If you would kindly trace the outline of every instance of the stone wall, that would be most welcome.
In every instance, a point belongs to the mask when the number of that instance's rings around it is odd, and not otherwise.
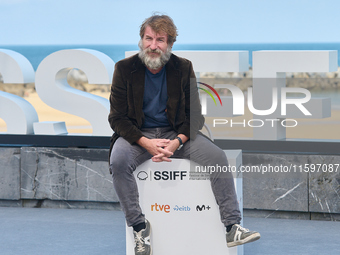
[[[262,173],[254,173],[248,172],[243,175],[243,184],[244,208],[253,209],[258,209],[268,211],[268,215],[277,211],[284,212],[301,212],[304,217],[311,217],[327,219],[331,219],[335,217],[340,219],[338,215],[332,215],[340,213],[340,156],[324,155],[279,154],[243,154],[243,166],[267,166],[268,172]],[[279,172],[274,172],[273,168],[269,171],[269,166],[276,166]],[[310,169],[305,168],[305,163]],[[334,167],[333,171],[330,167]]]
[[[66,208],[99,208],[110,209],[119,207],[117,196],[114,191],[111,176],[108,169],[108,149],[57,148],[37,147],[7,148],[2,147],[0,151],[0,206],[13,206],[50,207],[54,206]],[[267,165],[267,172],[243,172],[243,195],[244,199],[243,206],[250,215],[256,212],[258,216],[268,217],[282,213],[294,215],[299,213],[309,219],[311,213],[324,215],[321,219],[338,217],[340,212],[340,170],[323,172],[301,171],[298,166],[308,164],[339,164],[340,156],[331,156],[286,154],[257,154],[243,153],[243,166],[262,168]],[[269,166],[276,167],[276,171],[281,165],[286,171],[290,166],[290,172],[276,172]]]
[[[118,207],[111,203],[117,203],[118,199],[113,188],[112,179],[108,169],[108,149],[102,149],[53,148],[36,147],[24,147],[20,148],[0,148],[0,198],[2,201],[0,205],[41,207],[42,206],[54,206],[71,208],[78,207],[89,207],[93,208],[102,207]],[[101,202],[97,206],[94,202]]]

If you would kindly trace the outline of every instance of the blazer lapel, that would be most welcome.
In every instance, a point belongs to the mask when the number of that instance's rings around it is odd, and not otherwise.
[[[142,63],[138,56],[137,57],[136,61],[134,64],[134,70],[132,70],[131,75],[131,84],[130,84],[133,97],[134,106],[135,110],[135,115],[139,126],[141,126],[144,117],[143,110],[143,98],[144,94],[145,76],[145,67]]]

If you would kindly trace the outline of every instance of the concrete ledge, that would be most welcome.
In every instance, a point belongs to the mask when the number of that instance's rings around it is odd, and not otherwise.
[[[16,200],[20,199],[20,148],[0,148],[0,199]]]
[[[283,219],[288,219],[309,220],[315,220],[334,221],[340,221],[340,214],[338,213],[324,213],[304,212],[282,211],[267,210],[245,209],[243,211],[244,217],[268,218]]]
[[[16,148],[0,147],[0,207],[39,207],[76,208],[100,208],[107,209],[116,208],[118,200],[113,188],[111,176],[108,169],[108,149],[68,148],[28,147]],[[338,219],[337,214],[340,214],[340,169],[336,172],[306,172],[274,173],[243,173],[243,204],[245,209],[254,209],[275,212],[288,212],[292,215],[296,211],[302,218],[301,213],[309,214],[311,219],[320,219],[331,220]],[[297,166],[307,164],[338,164],[340,160],[340,155],[273,154],[243,153],[243,166],[261,166],[265,165],[280,166]]]
[[[253,173],[251,172],[243,173],[244,208],[253,209],[306,212],[317,213],[340,213],[340,202],[339,198],[340,190],[340,156],[328,155],[312,155],[290,154],[257,154],[243,153],[243,165],[250,167],[262,167],[267,166],[267,172],[259,172]],[[312,166],[316,168],[321,165],[334,167],[333,171],[311,170]],[[280,172],[269,171],[269,166],[276,167]],[[290,171],[284,172],[279,169],[285,169]],[[339,167],[335,170],[337,163]],[[305,166],[310,167],[309,171]]]
[[[89,149],[67,148],[45,148],[25,147],[21,149],[21,199],[44,199],[68,201],[90,201],[117,202],[118,200],[113,188],[112,179],[109,173],[107,160],[108,158],[108,150],[104,149]]]
[[[117,211],[115,210],[121,211],[121,208],[119,202],[99,202],[77,201],[63,201],[44,199],[22,199],[20,200],[0,200],[0,207],[12,207],[35,208],[40,208],[63,209],[82,209],[105,210],[112,210]]]
[[[271,210],[266,210],[248,209],[244,209],[243,212],[244,217],[248,217],[265,218],[287,219],[289,219],[310,220],[310,213],[308,212],[285,211]]]
[[[98,202],[76,201],[59,201],[46,199],[42,200],[28,200],[24,199],[26,200],[22,200],[22,207],[33,208],[45,208],[66,209],[83,209],[104,210],[117,210],[121,211],[121,208],[119,202]]]

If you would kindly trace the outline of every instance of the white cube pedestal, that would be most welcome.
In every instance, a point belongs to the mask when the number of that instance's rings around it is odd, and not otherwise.
[[[201,255],[213,254],[214,255],[243,255],[243,246],[228,248],[226,244],[225,233],[225,228],[221,222],[220,217],[219,210],[212,192],[209,179],[196,180],[197,174],[191,174],[195,169],[196,164],[188,160],[180,159],[173,159],[171,163],[167,162],[155,163],[149,160],[138,167],[134,173],[136,178],[140,196],[140,204],[146,217],[150,222],[152,231],[151,240],[153,255],[186,255],[190,254]],[[242,154],[241,150],[227,150],[226,152],[230,166],[234,166],[238,169],[242,163]],[[126,255],[134,255],[134,242],[132,228],[126,227]],[[234,180],[241,212],[243,211],[242,192],[242,178],[235,178]]]

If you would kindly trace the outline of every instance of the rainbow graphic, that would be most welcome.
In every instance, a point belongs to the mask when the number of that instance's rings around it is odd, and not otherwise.
[[[211,86],[205,83],[199,82],[197,82],[197,83],[205,86],[210,89],[210,90],[214,92],[214,93],[217,97],[218,98],[221,105],[222,107],[222,102],[220,97],[216,90]],[[217,107],[217,105],[216,101],[212,93],[206,89],[199,87],[198,88],[204,91],[208,94],[210,95],[214,102]]]

